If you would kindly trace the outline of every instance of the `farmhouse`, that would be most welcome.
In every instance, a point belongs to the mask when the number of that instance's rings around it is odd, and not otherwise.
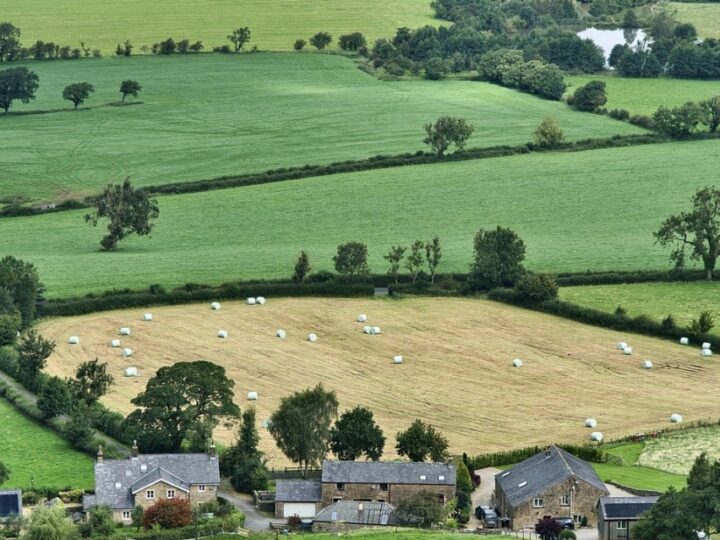
[[[500,517],[509,518],[511,529],[532,528],[537,521],[545,516],[558,517],[571,517],[578,524],[584,516],[590,525],[595,525],[598,499],[609,494],[604,484],[590,465],[556,446],[552,446],[540,453],[495,476],[495,484],[494,501]]]
[[[368,526],[372,527],[394,525],[393,515],[394,507],[388,503],[378,502],[339,501],[320,511],[313,521],[312,529],[316,532],[332,532],[340,523],[344,529],[354,529]]]
[[[659,496],[647,496],[643,497],[602,497],[598,503],[598,540],[626,540],[632,537],[632,529],[643,513],[648,511],[658,500]]]
[[[296,515],[302,518],[314,517],[321,508],[322,489],[320,481],[314,480],[285,480],[279,479],[276,481],[275,504],[275,517],[282,518],[290,517]]]
[[[207,454],[157,454],[141,455],[134,443],[132,456],[128,459],[104,460],[101,446],[99,450],[95,467],[95,495],[86,495],[83,499],[83,509],[86,513],[93,506],[107,505],[112,510],[114,520],[124,523],[130,524],[132,511],[135,506],[149,507],[161,499],[171,499],[175,498],[188,499],[193,506],[216,498],[220,480],[219,467],[214,445],[211,445]]]

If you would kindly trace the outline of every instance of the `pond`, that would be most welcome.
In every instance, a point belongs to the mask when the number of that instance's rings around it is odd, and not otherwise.
[[[602,48],[607,62],[612,49],[615,45],[622,44],[626,44],[632,47],[644,41],[647,37],[644,31],[640,29],[600,29],[592,27],[577,33],[580,38],[589,39]]]

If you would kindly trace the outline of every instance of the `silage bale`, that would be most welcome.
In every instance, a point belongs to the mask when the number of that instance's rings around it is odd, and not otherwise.
[[[285,339],[286,335],[287,335],[285,330],[281,329],[278,329],[276,332],[276,337],[277,337],[281,339]]]
[[[80,340],[78,336],[70,336],[68,339],[68,343],[71,344],[76,345],[80,343]]]
[[[591,440],[597,442],[602,442],[603,438],[603,436],[602,432],[592,432],[590,436]]]
[[[642,368],[646,369],[650,369],[654,366],[653,365],[652,361],[648,360],[643,360],[641,364]]]
[[[225,330],[222,329],[218,331],[217,336],[219,338],[223,338],[223,339],[228,337],[228,332]]]
[[[211,309],[216,311],[221,309],[221,304],[218,302],[212,302],[211,305]]]
[[[368,319],[367,315],[365,314],[359,314],[357,320],[359,322],[366,322]]]
[[[680,340],[680,344],[684,345],[688,345],[689,343],[689,338],[685,337],[681,337]]]
[[[253,297],[248,297],[246,300],[247,305],[255,305],[256,303],[256,299]]]
[[[629,345],[625,342],[618,342],[616,346],[617,349],[622,350],[628,346]]]
[[[254,391],[250,391],[252,392],[248,392],[247,397],[248,400],[250,400],[254,401],[258,399],[258,393]]]
[[[121,341],[118,339],[113,339],[111,342],[111,347],[116,348],[120,347],[121,345]]]
[[[403,362],[403,358],[401,355],[397,355],[393,357],[393,363],[396,364],[402,364]]]
[[[374,327],[372,327],[372,334],[374,335],[378,335],[382,333],[381,328],[376,326]]]
[[[316,334],[312,333],[311,333],[309,334],[308,335],[308,341],[313,343],[317,341],[318,340],[318,336]]]
[[[133,366],[129,366],[131,367],[126,367],[123,371],[125,377],[137,377],[138,375],[138,371],[137,367]]]
[[[681,423],[683,422],[683,418],[682,415],[675,413],[671,415],[670,420],[673,423]]]
[[[122,351],[123,358],[124,357],[129,357],[133,355],[133,350],[129,348],[124,348]]]
[[[587,418],[585,421],[585,427],[593,428],[597,427],[598,423],[598,421],[594,418]]]
[[[702,349],[705,350],[710,350],[711,348],[711,344],[708,342],[703,342],[702,345]]]
[[[363,329],[363,333],[367,334],[371,334],[373,333],[372,329],[373,330],[371,326],[364,326]]]
[[[523,363],[521,359],[520,359],[517,358],[512,361],[512,365],[517,368],[522,367],[523,365]]]
[[[256,304],[261,305],[265,305],[266,301],[265,297],[260,296],[256,298]]]
[[[709,349],[702,349],[701,351],[701,355],[704,357],[708,357],[712,356],[712,351]]]
[[[146,321],[152,321],[153,319],[153,315],[150,313],[145,313],[143,316],[143,320]]]
[[[623,353],[626,355],[631,355],[632,353],[632,347],[627,346],[623,349]]]
[[[120,331],[120,335],[124,335],[126,336],[131,335],[131,329],[128,327],[121,327],[119,333]]]

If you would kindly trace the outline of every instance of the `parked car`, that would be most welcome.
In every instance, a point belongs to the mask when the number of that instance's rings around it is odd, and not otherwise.
[[[572,530],[576,527],[575,526],[573,519],[570,517],[557,517],[559,518],[554,518],[557,523],[564,529],[568,529]]]
[[[478,506],[475,510],[475,516],[479,519],[483,521],[485,527],[490,528],[497,528],[499,525],[499,518],[493,507],[487,506]]]

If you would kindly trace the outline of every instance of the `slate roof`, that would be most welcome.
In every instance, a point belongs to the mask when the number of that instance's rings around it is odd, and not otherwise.
[[[131,492],[135,494],[139,491],[159,481],[163,481],[184,491],[189,491],[190,485],[182,479],[161,467],[157,467],[147,474],[135,481],[130,487]]]
[[[609,494],[604,484],[590,465],[582,460],[555,446],[548,448],[548,453],[541,452],[516,465],[507,471],[499,473],[495,476],[496,486],[503,491],[511,507],[515,507],[529,499],[541,495],[549,488],[572,477],[585,482],[603,492]]]
[[[95,464],[95,496],[83,498],[83,509],[87,510],[94,505],[106,505],[113,509],[130,509],[134,508],[131,485],[140,490],[147,479],[165,480],[175,485],[180,481],[186,490],[194,484],[216,485],[220,483],[218,459],[202,452],[202,454],[141,454],[137,457],[119,460],[106,460]],[[115,487],[117,482],[121,487]]]
[[[321,500],[322,496],[322,486],[320,481],[314,480],[287,480],[277,479],[276,485],[275,501],[284,502],[316,502]]]
[[[646,496],[644,497],[601,497],[599,504],[602,508],[602,512],[606,520],[627,520],[638,519],[641,514],[649,510],[656,503],[659,498],[658,496]]]
[[[456,469],[455,465],[440,463],[402,462],[345,461],[324,461],[322,468],[322,482],[374,484],[382,483],[401,484],[455,485],[456,479]]]
[[[323,509],[317,514],[313,520],[315,522],[329,522],[340,521],[351,524],[372,525],[390,525],[394,524],[393,513],[395,508],[387,503],[377,502],[343,501],[339,501]]]
[[[12,489],[10,490],[0,490],[0,520],[12,515],[22,516],[22,495],[20,489]]]

